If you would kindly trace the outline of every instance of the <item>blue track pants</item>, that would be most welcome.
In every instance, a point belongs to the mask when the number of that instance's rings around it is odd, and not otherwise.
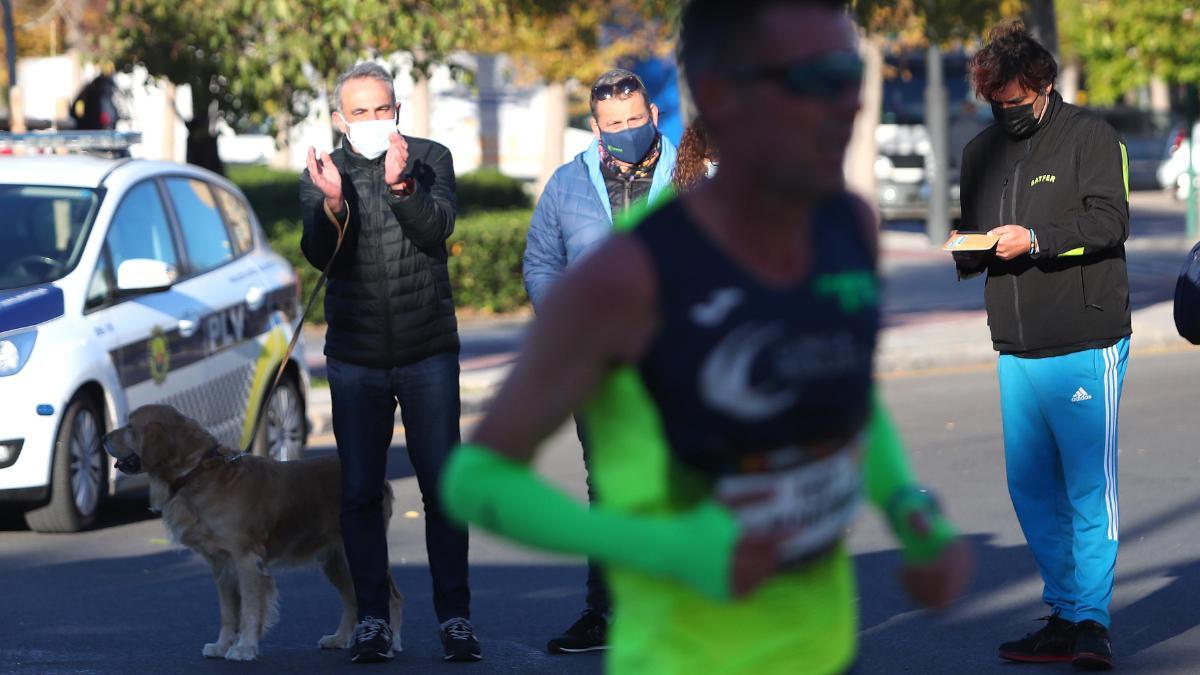
[[[1108,627],[1118,542],[1118,496],[1117,463],[1118,408],[1128,359],[1129,337],[1107,348],[1085,350],[1061,356],[1035,359],[1001,354],[998,365],[1008,486],[1014,509],[1044,581],[1043,599],[1061,618],[1071,621],[1094,620]]]

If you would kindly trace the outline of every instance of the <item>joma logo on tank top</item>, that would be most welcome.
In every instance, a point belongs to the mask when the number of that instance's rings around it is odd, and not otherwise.
[[[745,421],[765,420],[779,414],[799,401],[802,390],[821,381],[840,377],[870,367],[871,351],[847,331],[788,335],[784,322],[746,323],[730,331],[706,356],[700,369],[698,382],[702,400],[713,409]],[[756,377],[756,372],[769,373],[766,377]]]

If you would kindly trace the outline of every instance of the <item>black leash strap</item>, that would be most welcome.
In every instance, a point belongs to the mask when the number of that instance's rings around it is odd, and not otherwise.
[[[323,286],[329,271],[342,245],[346,230],[350,221],[350,211],[348,202],[346,202],[346,216],[345,223],[341,225],[335,224],[338,230],[338,235],[334,250],[329,260],[312,289],[285,353],[280,363],[274,378],[262,397],[263,406],[256,418],[246,447],[241,451],[250,455],[260,426],[269,411],[271,395],[279,383],[302,332],[302,326]]]

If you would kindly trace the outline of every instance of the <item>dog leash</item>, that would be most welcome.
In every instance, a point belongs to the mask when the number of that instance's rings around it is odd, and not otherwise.
[[[334,250],[311,291],[293,335],[281,360],[275,376],[262,397],[264,405],[256,417],[247,445],[241,452],[242,456],[251,453],[260,426],[269,411],[270,397],[280,381],[296,345],[302,333],[302,326],[323,286],[333,262],[339,251],[350,222],[350,207],[348,201],[344,201],[346,209],[345,224],[339,225],[326,204],[325,213],[330,216],[338,230],[338,235]]]

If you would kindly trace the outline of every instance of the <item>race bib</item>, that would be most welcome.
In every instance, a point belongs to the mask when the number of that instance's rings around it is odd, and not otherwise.
[[[772,452],[772,459],[793,458],[786,467],[752,473],[731,475],[720,478],[716,486],[716,497],[730,507],[744,531],[765,534],[776,532],[790,533],[781,548],[782,566],[786,568],[797,567],[832,549],[853,520],[860,498],[860,466],[856,447],[847,447],[828,456],[795,464],[796,459],[812,455],[794,448]]]

